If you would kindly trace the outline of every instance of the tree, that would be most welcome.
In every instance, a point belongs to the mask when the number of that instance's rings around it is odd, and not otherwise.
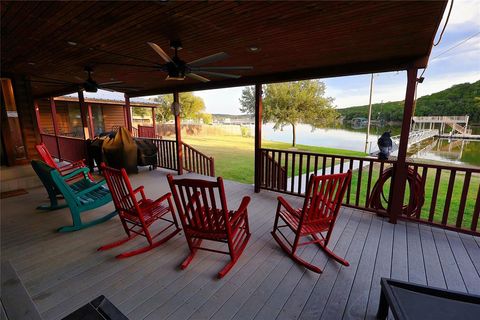
[[[270,84],[263,86],[263,123],[273,122],[275,131],[287,125],[291,125],[293,131],[292,146],[296,146],[296,127],[298,123],[308,124],[315,128],[323,127],[334,122],[338,115],[333,105],[333,98],[325,97],[325,87],[324,83],[316,80],[308,80],[283,83]],[[247,87],[242,92],[242,96],[240,99],[241,106],[240,111],[244,113],[253,114],[255,110],[255,93],[253,87]]]
[[[150,108],[138,107],[132,107],[132,113],[137,116],[141,117],[142,119],[146,117],[144,116],[150,116],[151,114],[151,110]]]
[[[198,120],[202,119],[206,123],[212,123],[212,118],[210,114],[204,112],[205,110],[205,104],[202,98],[199,97],[190,92],[179,93],[180,111],[180,117],[186,119]],[[157,112],[159,120],[165,122],[174,118],[171,112],[171,105],[173,102],[173,95],[163,95],[153,98],[153,101],[157,102],[160,106],[157,108]]]

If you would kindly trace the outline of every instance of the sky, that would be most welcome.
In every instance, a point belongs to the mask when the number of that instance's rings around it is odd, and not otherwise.
[[[419,97],[446,89],[456,84],[480,80],[480,0],[454,0],[452,12],[445,32],[439,45],[433,48],[428,67],[424,75],[425,81],[418,86],[417,96]],[[321,79],[326,85],[326,95],[334,98],[334,104],[339,108],[368,104],[369,99],[370,79],[371,75],[358,75],[354,76]],[[404,99],[406,84],[406,71],[375,74],[374,79],[374,86],[372,98],[373,103],[402,100]],[[243,87],[201,91],[194,92],[204,100],[206,107],[206,112],[213,113],[241,114],[239,110],[240,105],[239,100]],[[450,4],[449,2],[445,11],[444,17],[437,34],[436,41],[443,27]],[[111,93],[106,93],[105,96],[111,96]]]

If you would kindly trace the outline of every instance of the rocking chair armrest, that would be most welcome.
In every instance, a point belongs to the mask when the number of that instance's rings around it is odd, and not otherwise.
[[[77,168],[85,167],[85,163],[84,160],[78,160],[80,161],[73,162],[63,166],[59,168],[59,170],[62,174],[65,171],[71,170]]]
[[[246,213],[248,205],[251,199],[249,196],[245,196],[242,200],[239,207],[235,212],[231,220],[233,224],[239,217],[240,217]]]
[[[166,200],[170,197],[171,197],[171,193],[167,193],[157,199],[150,203],[147,208],[154,206],[155,206],[160,203]]]
[[[65,181],[77,176],[77,175],[82,174],[87,178],[88,176],[89,171],[90,171],[88,167],[82,167],[77,169],[65,175],[62,175],[62,177]]]
[[[144,191],[144,186],[140,186],[138,187],[134,190],[133,191],[134,194],[137,194],[139,192],[141,193],[142,199],[143,200],[144,200],[145,202],[146,198]]]
[[[292,207],[283,197],[279,196],[277,198],[279,203],[288,211],[293,214],[294,214],[298,211]]]
[[[104,180],[100,180],[93,185],[77,193],[76,192],[76,196],[81,196],[97,189],[104,185],[107,182]]]

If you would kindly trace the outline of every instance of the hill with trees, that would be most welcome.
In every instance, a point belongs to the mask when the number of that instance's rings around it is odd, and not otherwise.
[[[445,90],[418,98],[415,111],[415,116],[429,116],[440,115],[438,116],[470,115],[470,123],[480,123],[480,80],[473,83],[467,83],[455,85]],[[404,101],[395,101],[391,102],[372,104],[372,119],[382,119],[386,121],[402,121]],[[368,118],[368,105],[356,106],[337,110],[347,121],[357,117]]]

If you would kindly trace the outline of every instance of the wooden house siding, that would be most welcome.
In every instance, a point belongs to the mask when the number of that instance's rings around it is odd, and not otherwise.
[[[104,130],[107,131],[111,131],[113,126],[126,126],[126,122],[125,122],[123,105],[96,105],[92,104],[92,108],[97,106],[101,106],[103,115],[104,126]]]

